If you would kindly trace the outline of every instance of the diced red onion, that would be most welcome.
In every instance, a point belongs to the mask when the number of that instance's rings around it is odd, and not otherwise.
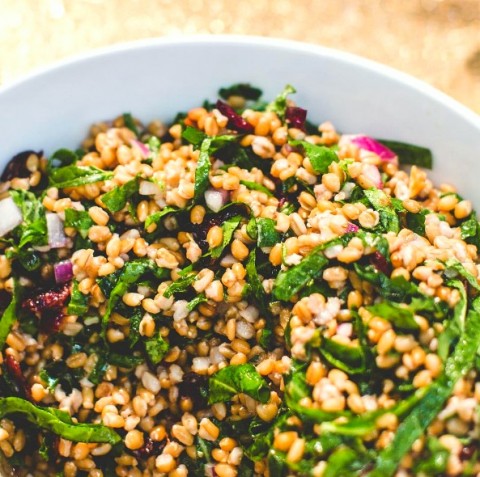
[[[142,195],[155,195],[160,193],[160,187],[156,183],[144,180],[140,182],[139,187],[139,194]]]
[[[4,236],[12,230],[23,222],[22,214],[19,208],[10,196],[0,201],[0,237]]]
[[[247,132],[251,132],[254,130],[253,126],[249,123],[241,116],[228,104],[220,100],[217,100],[216,107],[220,112],[222,114],[228,118],[228,127],[233,130],[244,133]]]
[[[206,205],[214,212],[218,212],[228,201],[229,197],[229,192],[223,189],[209,189],[204,193]]]
[[[59,216],[55,213],[47,213],[46,216],[48,235],[48,243],[51,248],[61,248],[66,246],[68,241],[64,233],[64,228],[63,223]]]
[[[357,225],[350,222],[347,224],[346,233],[354,233],[358,232],[359,228]]]
[[[372,164],[363,164],[362,169],[363,174],[374,183],[375,187],[379,189],[383,189],[383,184],[380,171],[379,171],[378,167]]]
[[[369,136],[365,135],[351,135],[345,137],[350,142],[354,144],[361,149],[366,150],[372,152],[376,154],[380,157],[382,161],[389,162],[397,162],[398,158],[396,154],[390,149],[376,140]]]
[[[150,154],[150,150],[149,147],[142,142],[136,139],[132,139],[130,142],[131,144],[139,148],[142,154],[143,158],[148,158]]]
[[[291,127],[296,128],[303,130],[305,129],[305,123],[307,115],[307,110],[299,107],[286,107],[285,118],[289,123]]]
[[[70,260],[65,260],[54,265],[54,274],[57,285],[58,284],[69,282],[73,277],[73,266]]]

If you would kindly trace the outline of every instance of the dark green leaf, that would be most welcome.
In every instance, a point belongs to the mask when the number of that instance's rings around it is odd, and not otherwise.
[[[139,131],[138,131],[136,123],[131,113],[127,112],[123,114],[124,125],[129,129],[138,137],[139,135]]]
[[[110,171],[105,171],[92,166],[81,166],[72,165],[54,169],[50,173],[49,178],[51,187],[56,187],[60,189],[74,187],[104,181],[112,177],[113,173]]]
[[[411,230],[417,234],[421,236],[425,236],[425,217],[431,212],[427,209],[422,209],[419,213],[415,213],[407,212],[406,217],[406,226]]]
[[[248,284],[248,288],[261,310],[266,313],[268,309],[267,305],[268,301],[266,294],[259,276],[256,261],[256,251],[254,248],[250,253],[246,266],[247,280]]]
[[[134,195],[138,193],[139,189],[139,178],[138,176],[133,179],[120,186],[116,187],[102,196],[101,199],[109,211],[113,213],[117,212],[123,209],[126,205],[128,200]]]
[[[68,149],[59,149],[53,153],[48,160],[48,170],[55,168],[62,167],[74,164],[80,159],[79,155],[75,152]]]
[[[188,303],[187,308],[190,313],[192,311],[200,304],[208,301],[205,295],[203,293],[198,295],[194,298]]]
[[[149,229],[148,228],[152,223],[158,224],[160,220],[170,213],[174,213],[179,211],[183,209],[180,209],[168,206],[166,207],[165,207],[161,210],[153,214],[148,216],[145,222],[145,229]]]
[[[315,145],[305,141],[294,140],[296,141],[290,141],[290,145],[291,144],[295,146],[301,146],[304,150],[306,155],[310,160],[311,165],[314,170],[317,174],[324,174],[328,172],[328,168],[332,162],[339,162],[339,159],[335,151],[328,147],[319,145]]]
[[[327,466],[323,474],[323,477],[350,477],[358,474],[357,473],[364,468],[369,461],[365,453],[361,454],[350,448],[342,446],[335,450],[330,456],[327,461]]]
[[[87,211],[81,211],[71,208],[65,210],[65,221],[64,226],[76,229],[81,235],[85,239],[88,235],[89,229],[95,224]]]
[[[317,247],[310,252],[300,263],[285,271],[281,271],[276,278],[273,289],[273,294],[275,298],[279,300],[288,301],[305,286],[309,281],[321,276],[329,261],[323,254],[323,247]]]
[[[363,348],[359,346],[349,346],[328,338],[322,336],[320,345],[318,349],[322,356],[333,366],[350,374],[362,374],[366,372],[366,357]]]
[[[400,401],[392,407],[384,409],[378,409],[374,411],[369,411],[357,416],[354,416],[343,422],[339,422],[331,421],[322,423],[320,426],[322,433],[333,434],[352,437],[363,437],[374,432],[377,428],[377,420],[383,415],[387,413],[392,413],[401,418],[411,410],[420,400],[425,394],[426,388],[416,390],[416,392],[407,398]]]
[[[394,205],[393,205],[390,197],[385,194],[382,190],[376,189],[363,190],[365,195],[375,210],[379,212],[380,218],[380,223],[386,232],[390,231],[398,233],[400,229],[400,223]]]
[[[277,299],[285,301],[289,300],[312,280],[319,278],[323,273],[323,268],[328,264],[329,260],[324,256],[323,251],[328,248],[338,244],[345,245],[356,235],[349,233],[327,242],[316,247],[296,265],[285,271],[281,271],[276,278],[273,288],[273,294]]]
[[[83,294],[79,289],[78,285],[78,281],[74,279],[72,285],[70,300],[68,304],[67,312],[70,314],[75,315],[81,316],[88,312],[88,296]]]
[[[214,374],[209,379],[209,404],[213,404],[219,402],[225,402],[230,401],[233,396],[239,393],[244,393],[256,400],[265,403],[269,400],[270,394],[269,388],[265,380],[256,370],[252,364],[246,362],[246,364],[226,366]]]
[[[267,218],[258,218],[256,221],[258,234],[257,237],[258,237],[257,242],[258,247],[271,247],[280,242],[281,234],[275,230],[276,223],[273,219]]]
[[[274,341],[274,334],[272,330],[268,329],[263,329],[259,338],[258,343],[262,348],[266,350],[270,350]]]
[[[210,155],[210,149],[212,140],[211,138],[207,138],[202,141],[200,149],[200,153],[195,174],[194,198],[196,202],[202,199],[204,194],[208,187],[209,183],[209,174],[211,166]]]
[[[47,430],[67,440],[75,442],[98,443],[108,443],[113,445],[120,441],[121,437],[112,429],[100,424],[94,424],[74,423],[68,413],[55,408],[43,407],[41,408],[34,405],[28,401],[17,397],[9,397],[5,398],[0,398],[0,418],[14,414],[20,414],[30,422],[41,429]]]
[[[472,287],[478,291],[480,291],[480,286],[477,281],[477,280],[462,264],[462,263],[455,259],[449,259],[445,264],[447,268],[444,273],[450,277],[455,275],[459,275],[467,280],[467,281]]]
[[[156,365],[160,363],[168,351],[169,349],[169,343],[159,334],[155,335],[157,336],[145,340],[145,349],[148,357],[152,364]]]
[[[127,369],[131,369],[145,362],[144,358],[140,356],[130,355],[123,354],[110,352],[107,356],[107,359],[110,364],[123,368]]]
[[[148,271],[155,273],[162,270],[157,267],[152,261],[143,259],[137,259],[126,263],[119,273],[114,279],[114,283],[113,288],[110,293],[107,293],[108,302],[106,311],[102,319],[102,327],[103,333],[105,332],[110,316],[115,306],[123,295],[128,291],[129,286],[139,281],[140,277]]]
[[[196,274],[194,273],[179,278],[168,286],[163,295],[168,299],[176,293],[182,293],[188,290],[190,286],[194,283],[196,278]]]
[[[397,329],[411,331],[419,330],[419,326],[414,318],[414,312],[408,306],[399,304],[392,302],[385,301],[366,307],[368,311],[374,315],[385,319],[393,324]]]
[[[232,85],[228,87],[221,88],[218,93],[220,97],[226,100],[232,96],[239,96],[244,98],[248,100],[252,100],[257,101],[262,95],[262,90],[247,83],[238,83]]]
[[[97,360],[93,369],[88,376],[88,380],[95,385],[97,385],[102,381],[107,370],[109,366],[109,363],[107,359],[108,355],[108,352],[102,353],[104,352],[96,352]]]
[[[161,144],[161,143],[160,139],[155,136],[151,136],[148,140],[147,144],[150,151],[150,155],[149,158],[152,159],[156,157],[160,150]]]
[[[140,339],[140,324],[143,317],[143,309],[139,307],[134,310],[133,314],[129,317],[130,325],[130,332],[128,337],[130,344],[130,348],[133,348]]]
[[[271,191],[263,185],[256,182],[241,180],[240,179],[240,183],[246,186],[248,189],[262,192],[266,194],[270,197],[273,197],[273,192]]]
[[[296,92],[295,88],[290,85],[286,85],[283,91],[278,95],[277,95],[276,99],[267,106],[267,111],[275,112],[281,119],[284,119],[285,114],[287,106],[287,99],[288,95]]]
[[[233,235],[242,220],[242,216],[238,215],[225,220],[222,224],[223,236],[222,243],[210,250],[209,254],[213,259],[217,259],[220,257],[224,250],[230,243],[233,237]]]
[[[442,333],[439,334],[438,339],[438,348],[437,353],[444,362],[449,355],[453,345],[455,345],[457,340],[464,330],[467,313],[467,308],[468,302],[466,289],[462,281],[455,279],[451,279],[446,282],[447,286],[455,288],[459,291],[461,297],[454,309],[453,317],[447,318],[445,327]]]
[[[182,131],[182,138],[184,139],[194,146],[195,149],[198,149],[201,145],[203,141],[208,136],[204,132],[194,127],[188,126]]]
[[[58,378],[54,378],[50,376],[48,372],[44,369],[42,369],[39,374],[40,379],[45,382],[48,391],[50,392],[54,391],[54,390],[56,386],[59,382]]]
[[[23,223],[15,229],[16,245],[20,250],[27,245],[34,246],[39,246],[47,244],[48,238],[45,210],[41,201],[30,191],[20,190],[11,190],[10,194],[13,200],[20,210],[23,218]]]
[[[384,274],[378,271],[373,265],[363,266],[356,263],[354,265],[355,271],[361,279],[366,281],[372,284],[376,287],[377,291],[383,298],[397,302],[406,302],[413,296],[419,294],[418,289],[415,284],[406,280],[402,276],[391,279]]]
[[[13,325],[17,320],[17,308],[20,295],[20,285],[15,280],[13,294],[10,302],[0,319],[0,351],[3,350],[4,345]]]
[[[401,164],[415,165],[423,168],[432,169],[433,160],[431,151],[427,148],[397,141],[378,139],[378,141],[389,148],[396,153]]]

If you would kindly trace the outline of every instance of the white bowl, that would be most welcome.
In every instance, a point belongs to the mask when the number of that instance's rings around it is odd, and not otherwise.
[[[433,178],[437,183],[448,182],[455,184],[463,196],[470,198],[480,208],[480,189],[477,177],[480,171],[480,120],[477,115],[437,90],[405,74],[353,55],[308,44],[254,37],[207,36],[143,41],[102,50],[64,62],[34,74],[15,84],[0,90],[0,170],[15,153],[27,149],[42,150],[48,154],[61,147],[77,147],[92,122],[107,119],[128,111],[145,121],[155,118],[171,120],[177,112],[200,104],[205,98],[214,99],[219,87],[237,82],[249,82],[262,88],[266,98],[272,98],[289,82],[299,91],[294,97],[298,104],[307,108],[309,119],[318,122],[330,119],[341,132],[356,133],[361,132],[377,137],[414,143],[431,148],[434,154]]]

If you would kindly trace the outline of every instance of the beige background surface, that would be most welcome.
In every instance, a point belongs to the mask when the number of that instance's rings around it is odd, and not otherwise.
[[[204,33],[218,34],[222,33],[249,34],[295,39],[342,49],[376,60],[412,74],[434,85],[480,113],[480,0],[0,0],[0,84],[6,84],[39,67],[78,53],[119,42],[151,37]]]

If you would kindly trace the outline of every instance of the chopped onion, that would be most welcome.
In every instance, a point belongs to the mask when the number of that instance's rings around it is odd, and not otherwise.
[[[10,196],[0,201],[0,237],[4,236],[12,230],[23,222],[22,214],[19,208]]]
[[[54,273],[55,279],[58,284],[69,282],[73,277],[73,266],[70,260],[65,260],[54,265]]]
[[[160,193],[160,187],[156,183],[145,180],[144,180],[140,182],[139,187],[139,194],[142,195],[155,195]]]
[[[377,166],[376,166],[372,164],[363,164],[362,169],[363,174],[374,183],[375,187],[379,189],[383,189],[383,184],[380,172]]]
[[[142,154],[143,158],[148,158],[150,154],[150,150],[149,147],[142,142],[138,140],[134,139],[133,138],[130,142],[131,144],[139,148]]]
[[[51,248],[61,248],[67,246],[67,238],[64,233],[64,228],[63,223],[59,216],[55,213],[47,213],[46,216],[48,235],[48,243]]]
[[[395,152],[371,137],[366,135],[350,135],[342,137],[354,144],[361,149],[366,150],[372,152],[376,154],[380,157],[382,161],[389,162],[397,162],[398,158]]]
[[[229,198],[229,192],[223,189],[209,189],[204,193],[206,205],[214,212],[218,212],[227,202]]]

